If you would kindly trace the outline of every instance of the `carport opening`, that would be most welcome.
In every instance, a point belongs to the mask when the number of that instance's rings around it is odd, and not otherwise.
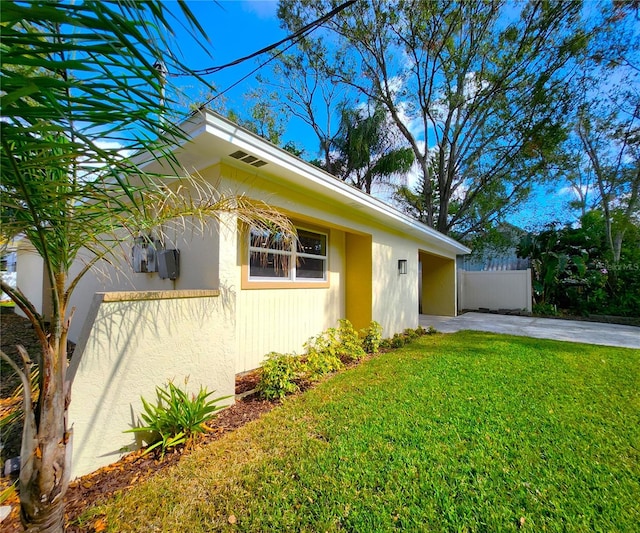
[[[419,251],[420,274],[420,288],[419,292],[420,298],[420,313],[429,315],[456,316],[457,311],[456,292],[456,268],[455,259],[440,256],[424,251]]]

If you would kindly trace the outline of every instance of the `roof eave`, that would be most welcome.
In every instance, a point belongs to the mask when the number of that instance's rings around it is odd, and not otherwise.
[[[224,140],[240,149],[247,151],[276,166],[289,170],[307,182],[306,185],[315,189],[321,188],[326,195],[343,204],[356,204],[360,212],[364,212],[373,217],[417,238],[426,240],[447,252],[461,255],[471,253],[470,249],[453,239],[414,219],[374,197],[350,185],[321,169],[307,162],[212,111],[201,111],[183,124],[183,129],[192,140],[204,134],[209,134]]]

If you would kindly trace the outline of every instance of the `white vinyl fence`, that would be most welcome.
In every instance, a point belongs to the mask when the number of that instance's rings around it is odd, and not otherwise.
[[[470,271],[458,270],[458,308],[462,310],[477,310],[481,309],[496,310],[514,310],[532,312],[532,296],[531,269],[526,270],[496,271]]]

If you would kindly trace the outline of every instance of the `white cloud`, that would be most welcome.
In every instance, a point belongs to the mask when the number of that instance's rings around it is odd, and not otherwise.
[[[254,14],[262,19],[276,18],[278,4],[277,0],[243,0],[242,4],[243,10]]]

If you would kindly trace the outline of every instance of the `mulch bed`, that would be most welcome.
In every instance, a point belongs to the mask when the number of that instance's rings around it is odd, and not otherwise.
[[[70,485],[65,498],[67,525],[66,532],[77,533],[102,530],[98,522],[94,528],[88,529],[86,523],[81,527],[76,525],[78,517],[88,508],[102,502],[119,491],[124,490],[177,463],[190,450],[182,449],[172,453],[168,453],[161,459],[152,453],[143,457],[143,451],[134,452],[125,456],[119,461],[73,481]],[[256,387],[259,376],[257,372],[250,372],[236,376],[236,395],[245,395],[232,406],[220,412],[214,420],[211,431],[204,434],[198,441],[198,446],[209,444],[219,439],[226,434],[258,418],[264,413],[270,411],[278,402],[262,400],[250,392]],[[27,350],[38,348],[37,342],[30,346],[30,340],[34,333],[26,320],[11,314],[3,315],[1,335],[2,349],[6,352],[16,350],[10,346],[17,343],[26,344]],[[1,505],[11,505],[13,509],[11,515],[1,523],[1,530],[6,533],[21,532],[23,529],[20,523],[18,497],[16,493]],[[16,383],[8,381],[3,375],[2,390],[2,397],[6,399],[7,393]],[[13,480],[0,478],[0,492],[11,484]]]

